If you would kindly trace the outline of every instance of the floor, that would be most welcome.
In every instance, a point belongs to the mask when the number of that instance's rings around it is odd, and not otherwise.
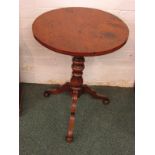
[[[78,102],[76,117],[76,123],[74,133],[74,142],[70,144],[66,143],[65,138],[69,115],[70,108],[71,98],[68,93],[58,95],[54,95],[47,98],[43,97],[43,92],[48,88],[54,87],[55,86],[36,84],[23,84],[23,96],[22,100],[24,112],[20,118],[20,155],[134,155],[135,137],[134,128],[135,122],[134,107],[135,109],[134,100],[134,89],[132,88],[109,87],[97,86],[92,86],[95,90],[101,93],[104,93],[110,97],[111,103],[108,105],[103,105],[101,101],[94,99],[88,95],[81,96]]]

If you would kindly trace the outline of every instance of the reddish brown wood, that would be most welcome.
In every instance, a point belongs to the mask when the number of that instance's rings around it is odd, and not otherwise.
[[[72,77],[70,81],[70,84],[72,92],[72,97],[71,112],[70,116],[68,129],[66,139],[68,143],[71,143],[73,139],[73,132],[75,121],[75,114],[77,103],[78,97],[81,95],[83,87],[83,80],[82,76],[84,68],[84,57],[73,57],[72,72]]]
[[[77,105],[78,97],[79,96],[78,93],[80,91],[76,90],[73,90],[72,95],[72,100],[70,112],[71,112],[70,115],[68,128],[67,133],[66,139],[68,143],[71,143],[73,140],[73,133],[75,122],[75,114]]]
[[[127,25],[121,20],[117,17],[109,13],[96,9],[85,8],[79,7],[73,7],[69,8],[65,8],[53,10],[45,13],[39,16],[34,22],[32,28],[34,37],[43,45],[52,50],[65,54],[75,56],[94,56],[101,55],[113,52],[123,46],[126,42],[128,38],[129,31]]]
[[[103,104],[109,104],[110,102],[109,98],[106,96],[98,93],[94,90],[89,87],[90,86],[84,85],[83,84],[84,93],[88,93],[89,94],[93,97],[97,99],[101,99],[103,102]]]
[[[72,76],[70,81],[71,89],[74,90],[78,90],[79,92],[79,96],[82,92],[83,80],[82,76],[84,68],[84,61],[85,61],[84,57],[73,57],[72,72]]]
[[[47,97],[51,94],[56,94],[54,95],[62,93],[66,91],[69,91],[70,89],[70,84],[68,82],[63,85],[57,88],[53,89],[47,90],[44,92],[44,96]]]
[[[68,143],[71,143],[73,140],[73,133],[75,122],[75,114],[77,105],[78,97],[84,93],[88,93],[89,94],[93,97],[97,99],[101,99],[105,105],[109,103],[109,101],[108,97],[104,96],[105,95],[98,94],[88,86],[87,85],[83,85],[83,80],[82,76],[84,68],[84,61],[85,61],[84,57],[73,57],[72,70],[72,76],[70,82],[71,83],[66,83],[62,86],[55,89],[48,90],[44,92],[44,96],[46,97],[50,95],[51,94],[57,94],[62,93],[65,91],[71,92],[72,97],[72,101],[71,105],[70,114],[69,122],[66,139]]]
[[[48,48],[57,52],[73,56],[72,72],[72,76],[70,82],[63,85],[63,86],[53,90],[48,90],[44,92],[44,96],[48,96],[51,94],[58,94],[67,91],[71,92],[72,98],[71,111],[66,139],[69,144],[73,139],[73,131],[75,123],[75,115],[77,104],[78,98],[81,94],[86,93],[90,94],[91,96],[102,100],[105,104],[109,104],[109,99],[105,96],[97,93],[86,85],[83,85],[83,80],[82,76],[84,68],[84,56],[96,56],[106,54],[114,51],[122,47],[126,42],[128,38],[129,32],[127,25],[121,20],[117,17],[109,13],[100,10],[87,8],[77,7],[73,7],[69,8],[65,8],[53,10],[45,13],[39,16],[34,22],[32,28],[34,37],[43,45]]]

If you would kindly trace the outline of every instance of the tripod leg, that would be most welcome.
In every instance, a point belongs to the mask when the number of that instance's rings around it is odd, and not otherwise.
[[[51,94],[56,94],[54,95],[62,93],[66,91],[69,91],[70,87],[70,84],[68,82],[63,85],[55,89],[47,90],[44,92],[44,96],[47,97]]]
[[[78,95],[78,91],[73,90],[72,97],[71,109],[70,112],[71,110],[69,121],[68,129],[66,139],[68,143],[71,143],[73,140],[73,131],[75,123],[75,114],[77,105]]]
[[[107,105],[108,103],[109,105],[110,101],[108,97],[107,96],[96,93],[96,91],[95,91],[88,86],[86,85],[83,86],[84,89],[84,93],[87,93],[93,97],[97,99],[101,99],[103,102],[103,104]]]

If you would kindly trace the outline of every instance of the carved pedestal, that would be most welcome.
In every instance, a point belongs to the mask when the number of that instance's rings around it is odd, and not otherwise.
[[[51,94],[57,94],[61,93],[65,91],[69,91],[70,92],[72,96],[72,100],[70,112],[69,124],[68,127],[66,139],[68,143],[71,143],[73,140],[73,131],[75,123],[75,115],[77,104],[78,99],[83,93],[87,93],[91,95],[93,97],[97,99],[101,99],[102,100],[104,104],[108,104],[110,102],[108,98],[106,96],[99,94],[96,93],[96,92],[86,85],[83,85],[83,80],[82,76],[84,68],[84,61],[85,61],[84,57],[73,57],[72,72],[72,76],[70,82],[71,83],[66,83],[62,86],[58,88],[50,90],[45,91],[44,94],[45,97],[49,96]]]

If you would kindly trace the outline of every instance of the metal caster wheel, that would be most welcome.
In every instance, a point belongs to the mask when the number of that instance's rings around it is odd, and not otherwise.
[[[108,105],[110,102],[111,101],[107,98],[108,99],[104,99],[103,102],[104,105]]]
[[[45,91],[43,95],[45,96],[43,97],[49,97],[50,95],[51,94],[47,91]]]
[[[72,143],[73,141],[73,137],[67,137],[66,135],[66,140],[68,143]]]

